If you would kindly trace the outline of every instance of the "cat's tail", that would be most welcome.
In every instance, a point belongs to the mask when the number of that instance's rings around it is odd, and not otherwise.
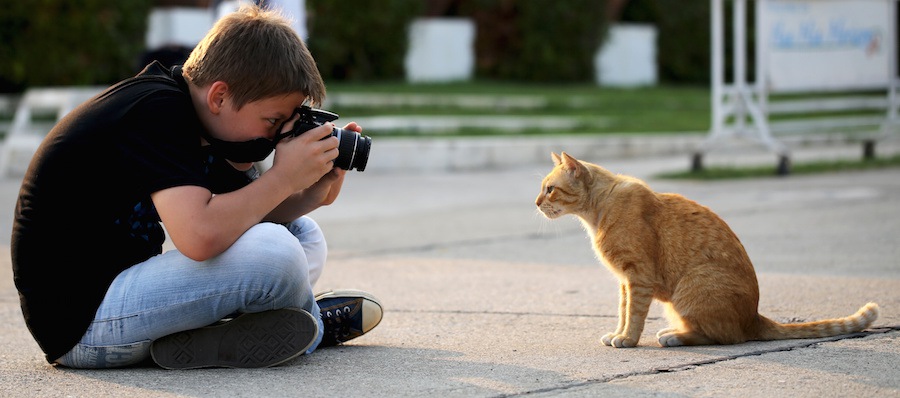
[[[792,324],[781,324],[764,317],[760,316],[759,340],[774,340],[808,338],[828,337],[859,332],[869,327],[877,318],[879,314],[878,304],[870,302],[859,309],[855,314],[842,318]]]

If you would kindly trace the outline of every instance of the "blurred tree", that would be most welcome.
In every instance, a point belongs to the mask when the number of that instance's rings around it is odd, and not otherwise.
[[[361,81],[365,80],[402,79],[404,75],[404,59],[408,45],[408,28],[413,19],[421,14],[424,4],[420,1],[401,0],[361,1],[351,3],[325,0],[307,0],[309,38],[308,45],[324,78]]]
[[[664,82],[709,84],[710,79],[710,1],[684,2],[666,2],[654,0],[630,0],[622,11],[621,21],[649,23],[656,25],[658,30],[657,56],[660,78]]]
[[[607,22],[605,16],[606,7],[603,3],[591,0],[570,0],[566,1],[544,0],[517,1],[512,0],[470,0],[462,3],[461,13],[475,19],[477,34],[475,47],[476,55],[476,75],[483,77],[504,80],[516,80],[536,82],[571,82],[592,80],[594,75],[593,59],[606,33]]]
[[[213,2],[222,0],[153,0],[152,2],[154,7],[191,7],[206,8],[210,6]]]
[[[148,14],[152,0],[119,0],[112,2],[104,0],[33,0],[29,1],[3,1],[0,10],[0,71],[0,92],[18,91],[27,86],[50,85],[88,85],[112,83],[133,74],[135,62],[143,49]]]
[[[605,9],[606,16],[609,21],[618,21],[621,17],[622,13],[630,0],[606,0],[605,3],[606,8]]]

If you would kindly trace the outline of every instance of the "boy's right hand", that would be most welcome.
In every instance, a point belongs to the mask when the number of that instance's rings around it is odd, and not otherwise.
[[[334,125],[329,122],[294,137],[288,137],[283,139],[277,144],[272,168],[268,172],[282,173],[282,177],[292,186],[295,193],[307,188],[315,183],[335,167],[333,163],[337,157],[339,140],[331,135]]]

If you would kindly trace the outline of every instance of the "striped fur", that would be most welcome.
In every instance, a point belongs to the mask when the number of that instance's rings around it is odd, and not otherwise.
[[[825,337],[854,333],[869,327],[878,317],[878,305],[870,302],[849,317],[795,324],[780,324],[758,314],[759,289],[754,268],[742,244],[725,222],[708,208],[676,194],[655,193],[642,181],[635,178],[613,174],[599,166],[578,160],[564,153],[551,155],[556,166],[544,179],[535,204],[545,216],[552,219],[569,214],[577,216],[590,236],[597,256],[620,281],[619,321],[616,330],[601,337],[602,344],[617,347],[632,347],[638,344],[652,299],[664,303],[670,326],[657,334],[659,345],[666,346],[742,343],[746,341]]]

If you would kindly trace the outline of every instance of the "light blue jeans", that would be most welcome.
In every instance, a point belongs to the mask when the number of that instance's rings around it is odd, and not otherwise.
[[[72,368],[109,368],[137,364],[149,358],[150,344],[154,340],[173,333],[207,326],[236,313],[251,313],[284,308],[299,308],[310,312],[316,318],[321,317],[311,289],[323,270],[328,248],[319,226],[310,218],[305,216],[287,224],[261,223],[250,228],[228,249],[217,257],[201,262],[191,260],[176,250],[171,250],[128,268],[115,278],[86,333],[74,348],[54,362]],[[306,353],[311,353],[321,341],[323,326],[319,318],[319,339]]]

